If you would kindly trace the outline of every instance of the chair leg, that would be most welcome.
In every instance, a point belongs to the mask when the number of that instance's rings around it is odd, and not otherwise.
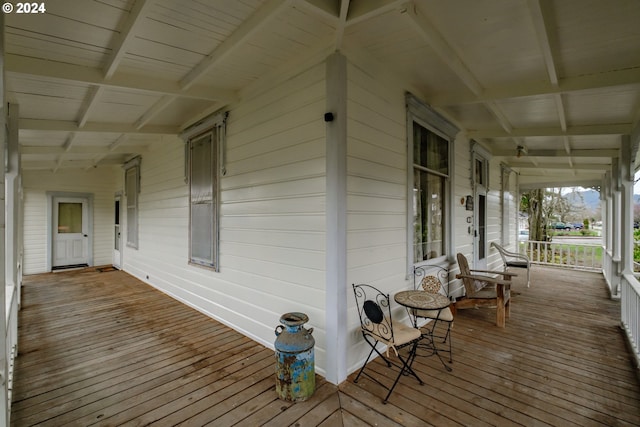
[[[365,369],[375,350],[375,352],[382,358],[389,368],[393,365],[391,363],[386,357],[376,348],[378,341],[376,341],[372,344],[365,335],[365,340],[372,348],[372,349],[369,354],[361,368],[358,374],[354,380],[354,383],[357,383],[358,379]]]
[[[415,377],[418,381],[420,385],[423,385],[424,383],[417,374],[411,367],[415,358],[419,341],[420,340],[416,340],[413,344],[406,360],[399,355],[398,356],[399,360],[402,362],[402,366],[398,375],[395,380],[393,384],[389,389],[388,393],[384,399],[382,403],[386,404],[388,400],[399,380],[405,373],[410,374]]]
[[[447,327],[447,331],[443,343],[446,343],[447,339],[449,340],[449,355],[450,355],[449,359],[449,363],[453,363],[452,352],[452,339],[450,335],[452,324],[453,323],[449,322]]]
[[[428,331],[428,339],[430,340],[434,355],[440,360],[447,371],[452,371],[452,368],[446,364],[437,348],[436,343],[436,338],[440,338],[443,336],[436,335],[436,328],[439,322],[439,319],[434,319],[431,329],[427,329]],[[442,342],[445,343],[449,340],[449,363],[452,363],[451,340],[450,331],[452,322],[447,322],[447,328]],[[442,350],[446,352],[448,350]]]

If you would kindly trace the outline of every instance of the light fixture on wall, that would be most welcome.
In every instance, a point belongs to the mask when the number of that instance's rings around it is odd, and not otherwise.
[[[527,149],[525,146],[519,145],[518,145],[516,149],[517,150],[516,155],[517,158],[519,158],[527,154]]]

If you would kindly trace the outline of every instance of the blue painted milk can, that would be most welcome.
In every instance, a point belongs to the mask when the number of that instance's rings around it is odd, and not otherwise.
[[[280,399],[291,401],[303,401],[312,396],[315,390],[314,345],[315,341],[312,336],[313,328],[305,329],[302,325],[309,321],[307,314],[296,312],[282,314],[280,318],[282,325],[278,325],[275,330],[276,339],[275,344],[276,368],[276,391]]]

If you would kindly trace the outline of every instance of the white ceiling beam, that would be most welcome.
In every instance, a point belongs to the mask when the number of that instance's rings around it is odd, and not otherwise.
[[[263,29],[265,25],[286,8],[290,6],[293,0],[268,0],[261,7],[246,20],[229,36],[182,79],[180,83],[180,89],[185,90],[190,89],[198,79],[202,78],[205,74],[259,31]]]
[[[368,0],[364,1],[352,1],[349,11],[347,23],[347,27],[371,19],[375,17],[395,10],[402,11],[406,11],[408,2],[407,0]]]
[[[76,134],[75,132],[71,132],[67,138],[62,148],[63,148],[63,152],[58,156],[55,166],[52,173],[56,173],[63,161],[66,153],[70,150],[73,144]]]
[[[172,126],[146,126],[141,129],[137,129],[131,124],[91,122],[87,123],[84,127],[80,128],[76,122],[72,121],[48,120],[24,119],[20,118],[19,125],[20,130],[41,131],[70,132],[84,132],[129,134],[170,135],[177,135],[179,132],[179,128]]]
[[[538,0],[528,0],[528,4],[532,21],[537,37],[539,46],[542,51],[550,83],[555,87],[559,85],[559,80],[553,52],[553,47],[558,45],[557,35],[554,29],[548,24],[549,20],[547,17],[550,13],[548,9],[548,3],[543,4]],[[562,93],[557,93],[553,95],[559,122],[562,132],[567,132],[567,124],[564,100]],[[571,149],[568,137],[564,135],[563,140],[566,153],[570,155]],[[570,156],[568,159],[569,168],[575,166]]]
[[[525,169],[541,169],[562,170],[566,170],[567,172],[584,170],[587,171],[607,171],[611,169],[611,164],[575,164],[573,169],[569,169],[566,164],[546,163],[541,163],[537,165],[532,164],[527,162],[511,162],[507,165],[512,168]]]
[[[118,146],[110,148],[112,146],[79,146],[77,145],[66,151],[64,147],[32,146],[20,146],[20,153],[23,155],[58,155],[66,153],[71,155],[76,154],[82,154],[93,155],[115,153],[119,153],[126,154],[144,152],[148,150],[148,145],[134,145]]]
[[[167,107],[177,99],[175,96],[164,96],[159,100],[149,109],[135,122],[134,127],[138,130],[142,128]]]
[[[559,82],[555,62],[553,55],[552,46],[557,45],[557,39],[552,35],[556,34],[547,26],[548,19],[545,18],[546,11],[542,9],[542,6],[539,0],[528,0],[528,4],[531,17],[538,41],[538,44],[542,52],[550,81],[552,85],[557,86]]]
[[[104,69],[104,77],[109,80],[114,74],[122,59],[126,52],[128,47],[134,39],[137,29],[145,17],[147,12],[155,1],[149,0],[136,0],[129,14],[111,51],[111,53]]]
[[[80,128],[85,126],[92,112],[95,108],[97,104],[97,101],[104,91],[104,87],[98,86],[92,86],[87,96],[82,105],[78,120],[78,125]]]
[[[325,19],[337,25],[338,18],[340,11],[340,9],[337,2],[341,0],[296,0],[293,7],[300,7]]]
[[[212,101],[222,101],[228,104],[238,99],[236,91],[208,86],[194,86],[187,90],[183,90],[178,82],[155,78],[148,75],[125,75],[121,73],[108,80],[103,77],[102,70],[95,68],[86,67],[11,54],[5,54],[5,70],[9,75],[14,74],[28,75],[57,80],[98,86],[116,89],[124,89],[144,93],[151,93],[159,95],[172,95],[180,97]]]
[[[518,83],[514,85],[505,85],[494,88],[485,88],[481,95],[471,96],[464,94],[457,94],[449,93],[435,94],[428,99],[432,106],[442,106],[479,103],[532,96],[542,96],[556,94],[567,94],[572,92],[590,90],[605,89],[618,86],[637,85],[640,81],[640,67],[571,77],[561,78],[557,86],[553,86],[550,82],[531,81]]]
[[[602,181],[601,174],[595,175],[589,174],[588,176],[576,177],[559,181],[557,177],[547,178],[548,180],[541,176],[532,176],[520,175],[519,186],[520,190],[526,191],[531,189],[548,188],[574,187],[581,186],[586,188],[591,187],[598,187],[602,185]]]
[[[571,152],[571,157],[600,158],[610,158],[619,156],[619,150],[615,149],[578,149]],[[567,157],[567,153],[563,150],[529,150],[526,155],[526,158],[533,157]],[[512,150],[492,150],[492,155],[500,157],[516,157],[516,152]]]
[[[427,17],[424,11],[418,11],[415,4],[411,3],[407,8],[403,15],[407,16],[409,21],[414,28],[431,47],[441,59],[475,95],[481,94],[484,90],[481,84],[464,62],[458,53],[447,41]],[[504,130],[507,134],[512,130],[512,126],[500,108],[496,103],[489,101],[484,105]],[[519,144],[515,140],[514,144]]]
[[[335,33],[335,42],[334,46],[336,51],[340,51],[342,47],[343,39],[346,26],[348,12],[349,10],[350,0],[342,0],[340,4],[339,18],[337,26]]]
[[[89,169],[95,167],[93,160],[70,160],[62,162],[58,166],[55,161],[26,161],[26,160],[21,163],[21,168],[24,170],[51,170],[55,169],[57,171],[63,169]],[[122,158],[103,160],[100,164],[100,166],[106,166],[121,165],[125,162],[126,158],[124,155]]]
[[[619,124],[590,125],[578,126],[569,126],[565,132],[556,127],[515,128],[509,133],[501,129],[470,130],[466,132],[467,136],[472,139],[488,139],[518,137],[534,137],[557,136],[601,135],[618,135],[629,134],[632,128],[632,123],[623,123]]]
[[[513,129],[512,125],[511,125],[506,117],[502,111],[495,102],[489,102],[485,104],[487,108],[493,115],[496,119],[498,123],[503,128],[505,132],[510,133]]]
[[[97,167],[103,160],[108,154],[117,152],[118,148],[123,144],[129,139],[129,135],[125,134],[122,134],[113,142],[107,147],[107,152],[102,154],[98,157],[94,158],[92,166],[87,168],[88,170],[92,167]],[[137,151],[135,154],[139,154]],[[129,154],[131,153],[126,153]]]
[[[451,46],[421,10],[420,14],[416,9],[415,5],[411,5],[403,15],[407,17],[409,22],[425,41],[429,44],[439,57],[462,81],[476,96],[483,92],[483,88],[479,82],[463,61],[455,50]]]

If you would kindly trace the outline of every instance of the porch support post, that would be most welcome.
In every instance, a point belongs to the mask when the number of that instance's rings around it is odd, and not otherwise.
[[[328,57],[326,63],[326,113],[324,119],[326,123],[326,311],[326,380],[337,385],[346,379],[347,373],[346,363],[347,333],[347,268],[346,230],[347,212],[347,168],[346,164],[347,152],[347,96],[347,61],[343,55],[337,52]]]
[[[0,206],[0,330],[1,334],[0,345],[0,425],[9,425],[9,404],[8,363],[6,313],[6,306],[5,301],[6,297],[5,272],[5,235],[6,230],[5,205],[5,186],[6,174],[5,167],[3,166],[0,175],[0,195],[1,199]],[[5,47],[4,40],[4,14],[0,14],[0,125],[0,129],[6,129],[6,124],[7,112],[5,100],[4,59]],[[6,136],[6,132],[0,132],[0,166],[5,164],[5,147],[7,143]]]
[[[621,218],[621,274],[633,274],[633,249],[634,243],[633,230],[633,184],[634,176],[632,162],[634,158],[632,154],[630,136],[625,134],[622,138],[619,161],[620,175],[620,189],[622,201]],[[620,291],[619,286],[614,295],[619,297]]]
[[[6,285],[12,289],[16,286],[17,290],[20,284],[18,269],[18,264],[22,262],[19,258],[19,247],[18,243],[19,223],[20,187],[20,178],[19,127],[19,108],[18,104],[10,103],[8,106],[8,139],[6,142],[8,146],[6,153],[8,153],[6,177],[6,188],[5,192],[6,196],[6,223],[9,225],[6,230]],[[16,292],[16,298],[20,292]]]

